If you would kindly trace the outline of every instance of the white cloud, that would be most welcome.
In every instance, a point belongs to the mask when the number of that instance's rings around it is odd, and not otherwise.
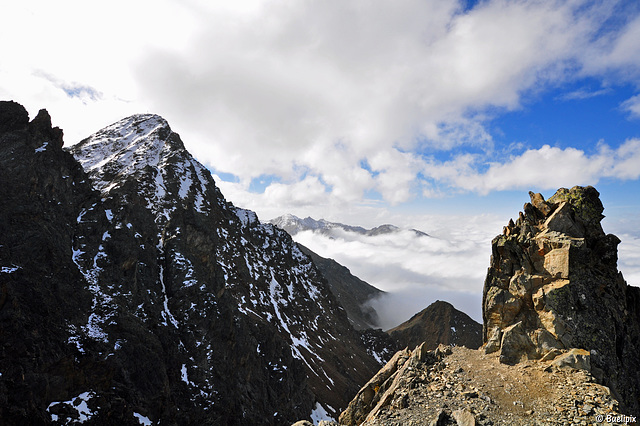
[[[630,113],[631,116],[635,118],[640,118],[640,95],[636,95],[623,102],[621,106],[623,109]]]
[[[559,99],[567,101],[574,100],[581,100],[588,99],[605,95],[611,93],[612,90],[609,88],[600,89],[596,90],[591,90],[586,88],[582,88],[559,96]]]
[[[275,175],[287,186],[312,174],[328,186],[330,192],[344,202],[356,202],[373,189],[391,204],[404,202],[422,194],[441,195],[439,182],[421,181],[422,161],[431,167],[431,179],[456,171],[432,168],[433,160],[417,158],[426,153],[471,146],[476,148],[473,160],[454,158],[453,162],[464,162],[467,175],[474,179],[495,147],[485,125],[491,118],[486,109],[508,110],[520,107],[522,96],[577,77],[616,75],[616,81],[638,83],[640,62],[638,36],[640,18],[624,11],[618,3],[597,4],[581,0],[525,1],[490,0],[466,10],[451,0],[405,0],[372,4],[364,0],[319,2],[286,0],[220,1],[117,1],[96,5],[76,0],[49,2],[29,0],[11,3],[3,9],[0,38],[12,41],[0,45],[0,96],[24,103],[32,114],[46,106],[72,143],[105,125],[133,112],[157,112],[169,120],[197,158],[219,171],[237,175],[244,185],[260,175]],[[625,25],[602,31],[603,23],[616,12],[628,20]],[[379,162],[382,155],[390,158],[379,170],[368,170],[362,164]],[[638,108],[633,98],[624,105],[631,113]],[[480,189],[497,189],[500,184],[487,182]],[[463,189],[474,186],[460,178]]]
[[[625,233],[616,235],[622,240],[618,248],[619,252],[619,258],[618,267],[628,284],[636,287],[640,287],[640,236],[629,233]]]
[[[617,214],[613,217],[609,217],[605,218],[603,225],[605,232],[615,234],[621,241],[618,247],[618,269],[622,272],[624,277],[628,284],[636,287],[640,287],[640,216],[634,213],[621,215]]]
[[[585,46],[585,50],[582,56],[584,67],[583,73],[601,73],[605,71],[614,71],[618,78],[626,80],[640,76],[640,16],[632,11],[633,15],[627,16],[622,15],[617,19],[626,20],[630,20],[627,24],[621,27],[616,31],[606,34],[590,46]]]
[[[415,152],[419,149],[449,149],[464,144],[492,149],[491,137],[484,127],[484,107],[518,108],[522,94],[557,84],[580,71],[583,62],[590,65],[591,51],[609,52],[611,67],[630,67],[629,61],[621,62],[613,52],[633,42],[632,31],[608,34],[609,44],[598,43],[598,30],[612,8],[575,1],[530,2],[488,1],[465,13],[456,3],[446,0],[388,2],[369,7],[368,2],[316,2],[265,1],[253,15],[204,11],[201,17],[208,24],[193,37],[193,42],[180,52],[154,49],[139,60],[138,82],[159,110],[165,111],[188,132],[188,145],[200,159],[223,172],[237,174],[242,181],[270,173],[290,180],[296,167],[308,168],[343,199],[358,199],[369,189],[377,190],[391,203],[403,202],[420,193],[416,180],[418,169],[410,155],[375,177],[361,165],[364,160],[372,163],[376,156]],[[432,193],[428,185],[422,192]],[[477,169],[479,163],[467,164]]]
[[[155,45],[168,50],[179,49],[187,42],[193,28],[197,28],[196,19],[183,8],[168,0],[144,0],[133,2],[121,0],[98,3],[89,3],[78,0],[46,1],[27,0],[19,2],[4,2],[0,19],[0,39],[5,41],[0,46],[0,55],[4,59],[0,65],[0,98],[15,100],[23,104],[33,117],[40,108],[47,108],[56,124],[64,129],[66,144],[73,143],[128,114],[149,112],[146,103],[140,100],[137,84],[132,74],[132,63],[146,50]]]
[[[290,185],[286,185],[279,183],[272,183],[264,190],[264,198],[268,203],[272,203],[276,205],[282,205],[303,206],[316,205],[324,200],[327,192],[325,185],[321,183],[317,177],[311,176]]]
[[[485,194],[495,191],[536,188],[545,189],[556,189],[560,187],[571,187],[575,185],[596,185],[601,179],[610,178],[625,180],[634,180],[640,178],[640,139],[629,139],[615,149],[603,143],[599,145],[598,152],[590,155],[582,150],[570,147],[564,149],[545,145],[538,149],[530,149],[517,156],[513,156],[503,163],[490,163],[486,171],[479,171],[478,163],[481,159],[478,155],[463,154],[448,162],[424,161],[424,175],[435,180],[448,183],[451,187]]]

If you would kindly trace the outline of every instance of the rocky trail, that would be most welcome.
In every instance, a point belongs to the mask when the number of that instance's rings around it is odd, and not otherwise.
[[[512,367],[499,362],[497,354],[486,354],[481,350],[473,350],[462,347],[442,347],[426,353],[420,346],[411,352],[405,350],[385,367],[390,375],[386,380],[373,379],[364,388],[341,417],[341,424],[383,425],[387,426],[402,425],[587,425],[596,424],[625,424],[625,416],[618,411],[618,402],[611,396],[609,388],[596,383],[588,372],[570,367],[565,357],[554,361],[527,361]]]

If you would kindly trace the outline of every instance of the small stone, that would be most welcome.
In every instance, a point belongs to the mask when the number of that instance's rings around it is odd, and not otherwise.
[[[469,399],[478,397],[478,393],[475,391],[465,391],[461,393],[464,398],[469,398]]]
[[[589,404],[584,404],[582,407],[582,411],[587,415],[588,415],[592,413],[594,408],[593,405]]]

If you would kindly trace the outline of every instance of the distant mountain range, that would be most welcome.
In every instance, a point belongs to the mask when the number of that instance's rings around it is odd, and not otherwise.
[[[318,220],[308,217],[303,219],[291,214],[286,214],[270,220],[268,222],[286,231],[292,236],[300,232],[306,231],[310,231],[331,237],[338,237],[345,234],[340,233],[350,233],[367,236],[374,236],[397,233],[405,231],[409,231],[418,237],[428,237],[428,234],[415,229],[403,229],[390,224],[381,225],[371,229],[367,229],[360,226],[353,226],[340,223],[327,221],[323,219]]]

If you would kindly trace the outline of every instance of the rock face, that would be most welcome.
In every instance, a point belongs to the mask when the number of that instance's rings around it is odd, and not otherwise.
[[[135,115],[104,129],[65,152],[62,148],[62,131],[52,127],[50,117],[43,109],[31,123],[21,105],[0,102],[0,365],[0,417],[5,424],[65,424],[82,420],[89,424],[139,424],[146,421],[165,424],[284,424],[310,417],[313,408],[335,415],[380,366],[329,290],[321,273],[284,231],[260,223],[253,212],[237,208],[225,200],[206,169],[188,154],[179,138],[162,118],[154,115]]]
[[[416,368],[424,363],[433,364],[441,359],[445,353],[439,350],[430,353],[426,348],[426,344],[422,344],[413,351],[407,349],[397,352],[381,370],[376,373],[349,404],[346,410],[341,413],[339,420],[340,424],[349,425],[358,425],[365,421],[370,421],[377,417],[378,413],[399,397],[402,391],[406,390]],[[403,405],[399,400],[398,404]]]
[[[440,344],[461,346],[465,346],[472,349],[478,349],[482,344],[482,325],[476,322],[467,315],[457,310],[448,302],[436,301],[404,323],[386,332],[393,338],[398,341],[401,347],[416,347],[424,342],[428,350],[437,348]]]
[[[529,359],[549,360],[573,348],[584,350],[581,365],[587,366],[596,378],[611,389],[630,413],[640,412],[640,335],[640,289],[628,286],[617,269],[617,246],[620,240],[614,235],[604,233],[600,223],[604,208],[594,187],[575,187],[569,190],[560,188],[548,201],[540,194],[530,193],[531,202],[524,205],[524,211],[515,222],[511,220],[502,233],[492,241],[492,256],[483,291],[483,335],[486,353],[498,352],[502,363],[513,364]]]

